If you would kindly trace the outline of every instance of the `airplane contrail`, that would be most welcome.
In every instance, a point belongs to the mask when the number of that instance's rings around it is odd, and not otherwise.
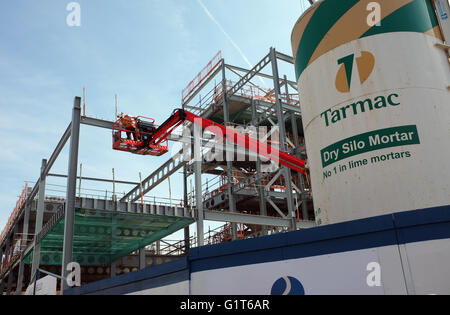
[[[203,3],[201,0],[197,0],[197,1],[207,15],[218,27],[225,36],[231,43],[239,53],[246,63],[249,65],[250,69],[254,67],[246,56],[242,50],[237,44],[225,30],[222,26],[217,20]],[[264,83],[260,77],[261,82],[264,84]]]

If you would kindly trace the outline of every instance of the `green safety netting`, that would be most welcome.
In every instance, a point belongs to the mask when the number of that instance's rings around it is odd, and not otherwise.
[[[114,261],[167,236],[193,223],[196,220],[189,218],[130,213],[124,212],[76,209],[75,214],[73,256],[73,260],[83,266],[105,266],[110,264]],[[62,265],[62,258],[64,231],[64,216],[41,241],[40,260],[40,265]],[[30,264],[33,256],[32,250],[25,259],[25,263]]]

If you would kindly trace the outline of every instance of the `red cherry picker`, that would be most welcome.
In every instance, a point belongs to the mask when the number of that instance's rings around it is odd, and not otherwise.
[[[153,119],[141,116],[131,118],[134,122],[135,127],[134,130],[128,130],[122,126],[120,120],[113,125],[113,149],[143,155],[161,156],[169,151],[168,144],[168,136],[178,127],[186,121],[188,121],[204,129],[211,127],[210,130],[218,136],[238,145],[245,144],[246,149],[269,159],[302,174],[306,175],[305,165],[305,161],[254,139],[235,130],[194,114],[188,111],[182,109],[178,109],[161,125],[158,127]],[[131,133],[134,135],[134,139],[126,135]],[[222,132],[214,132],[219,130]]]

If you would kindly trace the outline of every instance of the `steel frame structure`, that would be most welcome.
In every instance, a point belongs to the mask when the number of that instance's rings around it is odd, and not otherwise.
[[[298,136],[299,132],[296,118],[301,116],[300,104],[292,104],[289,99],[290,89],[294,89],[294,94],[298,93],[295,82],[289,81],[286,77],[280,78],[278,67],[280,61],[294,64],[293,58],[271,48],[268,54],[250,70],[226,64],[224,60],[219,68],[183,103],[183,107],[192,110],[202,117],[209,118],[219,111],[221,116],[219,123],[223,122],[226,126],[231,124],[229,103],[241,98],[242,90],[249,85],[254,85],[252,79],[259,77],[272,80],[273,84],[272,93],[274,102],[269,103],[259,98],[253,97],[249,100],[252,116],[248,126],[259,126],[267,122],[279,128],[281,141],[280,150],[290,153],[300,158],[306,158],[306,153],[300,149],[302,145]],[[296,211],[299,204],[302,208],[302,217],[307,221],[311,219],[308,213],[307,201],[312,199],[305,191],[305,178],[299,174],[293,177],[291,170],[284,165],[270,183],[263,185],[264,176],[261,172],[261,162],[258,158],[256,174],[235,186],[232,179],[235,166],[232,161],[227,161],[225,170],[228,181],[227,189],[216,196],[216,200],[228,200],[227,211],[234,212],[247,209],[236,209],[236,197],[244,193],[251,197],[259,199],[259,214],[265,216],[269,205],[274,208],[281,218],[292,220],[290,229],[296,229],[299,216]],[[221,91],[227,91],[219,95],[219,99],[212,103],[202,107],[202,100],[199,105],[192,105],[194,99],[216,76],[220,78],[221,73]],[[287,206],[287,213],[281,210],[272,199],[274,192],[270,192],[270,187],[273,182],[282,178],[286,186],[284,193],[277,193],[278,197],[286,200]],[[201,185],[202,172],[199,165],[195,165],[185,173],[185,182],[187,182],[187,177],[192,174],[195,176],[196,187]],[[206,208],[208,204],[203,197],[204,192],[196,189],[196,205],[202,203],[202,208]],[[227,75],[230,72],[240,78],[231,88],[227,86]],[[290,119],[293,138],[289,139],[286,133],[286,123]],[[237,239],[236,225],[232,225],[233,240]],[[271,65],[272,74],[266,74],[262,71]],[[197,232],[198,236],[202,234],[201,226]],[[270,117],[277,117],[277,124]],[[296,184],[292,181],[294,177],[298,179]],[[300,203],[295,201],[296,197],[300,199]],[[247,188],[253,187],[257,188],[252,190]],[[295,189],[297,196],[292,193]],[[166,175],[170,177],[170,172]]]
[[[147,177],[140,183],[120,181],[134,186],[119,202],[84,198],[76,199],[79,139],[81,125],[92,126],[112,130],[114,122],[81,116],[81,97],[75,97],[71,121],[49,159],[43,160],[39,179],[30,191],[14,225],[6,234],[0,245],[0,257],[9,251],[17,235],[31,236],[32,241],[26,237],[22,244],[23,248],[17,261],[0,275],[0,294],[4,293],[5,285],[7,294],[11,293],[13,278],[13,272],[17,274],[16,294],[21,294],[23,288],[24,268],[24,258],[30,251],[34,250],[32,270],[39,270],[39,242],[61,216],[65,215],[65,225],[62,270],[62,277],[66,278],[68,273],[65,268],[72,260],[74,213],[75,207],[81,207],[164,215],[171,215],[194,218],[197,222],[197,245],[204,245],[204,220],[232,223],[232,239],[237,240],[237,224],[259,225],[263,227],[262,234],[268,231],[265,227],[274,226],[290,230],[313,227],[313,218],[308,216],[306,202],[312,198],[305,190],[304,179],[300,174],[292,174],[289,168],[282,166],[277,174],[268,181],[261,171],[262,161],[258,158],[256,165],[256,172],[250,177],[236,184],[233,180],[233,173],[236,166],[232,160],[227,161],[225,166],[213,165],[224,168],[224,175],[228,180],[226,190],[220,193],[220,197],[229,201],[227,207],[214,210],[209,209],[203,188],[202,173],[204,169],[201,157],[197,157],[197,162],[186,161],[182,150]],[[272,47],[269,53],[251,70],[226,64],[224,59],[209,75],[182,103],[183,108],[196,111],[199,116],[206,118],[219,114],[221,122],[226,126],[231,126],[233,122],[230,112],[230,104],[237,101],[244,103],[251,112],[251,118],[246,124],[256,126],[267,124],[278,127],[281,140],[280,149],[299,158],[305,158],[305,152],[301,148],[297,120],[301,114],[299,103],[291,103],[289,95],[297,94],[295,82],[280,77],[278,70],[279,60],[293,65],[293,58],[278,52]],[[184,207],[161,207],[149,204],[137,204],[141,194],[145,195],[180,169],[184,170]],[[67,191],[63,209],[54,214],[53,218],[43,225],[46,178],[50,176],[67,177]],[[258,77],[272,80],[273,86],[267,99],[243,97],[242,89],[253,84],[252,80]],[[193,105],[195,98],[219,75],[222,92],[213,102],[204,106]],[[50,174],[52,167],[70,138],[70,150],[67,175]],[[243,195],[258,200],[259,210],[248,213],[237,207],[236,199]],[[194,205],[189,201],[187,184],[188,178],[193,175],[195,179],[195,200]],[[281,178],[285,184],[285,191],[277,192],[271,191],[270,187]],[[30,220],[32,203],[37,203],[36,222],[33,229]],[[230,72],[240,79],[231,87],[227,83],[227,76]],[[287,211],[283,211],[273,198],[284,199],[287,204]],[[190,238],[189,227],[185,231],[185,252],[189,250]],[[193,145],[200,149],[204,141],[197,136]],[[286,134],[286,124],[290,120],[292,139]],[[268,207],[275,209],[278,216],[267,216]],[[301,204],[303,220],[299,220],[297,211]],[[271,75],[261,72],[271,64]],[[85,180],[107,181],[109,180],[84,177]],[[141,250],[139,256],[140,262],[144,259],[145,251]],[[178,141],[177,136],[171,135],[168,140]],[[111,274],[114,275],[115,266],[111,265]],[[67,288],[63,281],[62,291]]]

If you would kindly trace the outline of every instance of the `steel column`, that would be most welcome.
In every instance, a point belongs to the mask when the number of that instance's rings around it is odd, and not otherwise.
[[[267,206],[266,202],[264,185],[262,181],[262,175],[261,170],[262,164],[261,159],[259,155],[257,155],[256,170],[256,175],[257,179],[256,183],[258,187],[257,189],[259,197],[259,201],[260,215],[265,216],[267,216]],[[252,100],[252,123],[255,127],[256,129],[257,119],[257,113],[256,106],[254,102],[254,100]],[[262,229],[263,235],[267,235],[267,226],[263,226],[261,227]],[[257,140],[259,140],[259,133],[260,132],[256,131]]]
[[[19,267],[18,278],[16,291],[16,295],[21,295],[22,293],[23,282],[24,266],[24,251],[27,246],[28,235],[29,229],[29,223],[30,213],[31,207],[29,203],[26,203],[25,206],[22,237],[22,242],[21,255]],[[1,258],[1,253],[0,256]]]
[[[204,215],[203,211],[202,192],[201,168],[201,161],[194,161],[195,177],[196,202],[197,216],[197,231],[198,243],[197,241],[198,246],[202,246],[204,245],[204,241],[203,237],[204,233]]]
[[[40,261],[40,246],[37,237],[41,231],[43,226],[44,207],[45,195],[46,177],[44,173],[47,164],[47,160],[43,158],[41,169],[41,175],[39,183],[39,192],[37,208],[35,227],[34,246],[31,274],[31,275],[35,274],[36,270],[39,269]]]
[[[300,147],[301,145],[299,140],[298,131],[298,127],[296,118],[294,112],[291,112],[291,120],[292,130],[294,137],[294,141],[295,147],[294,154],[299,158],[301,158]],[[302,206],[301,204],[302,210],[302,216],[303,220],[309,220],[308,213],[307,205],[305,195],[305,188],[304,179],[302,174],[298,173],[299,184],[300,186],[301,194]],[[286,81],[286,77],[285,75],[285,79]]]
[[[201,134],[202,132],[200,127],[195,124],[194,127],[194,165],[195,187],[196,200],[197,216],[197,236],[198,240],[197,242],[198,246],[204,246],[204,215],[203,208],[202,185],[202,161]]]
[[[233,169],[234,149],[234,144],[230,155],[230,150],[227,149],[226,156],[227,173],[228,183],[227,187],[228,197],[229,209],[232,213],[236,212],[236,206],[235,199],[233,193],[233,186],[234,184],[232,180],[233,178]],[[227,100],[226,70],[224,60],[222,60],[222,80],[223,102],[224,125],[228,127],[230,126],[230,119],[229,108]],[[232,241],[237,240],[237,224],[232,222]],[[228,147],[228,142],[224,144]]]
[[[139,269],[141,269],[141,270],[146,268],[146,249],[145,247],[139,250]]]
[[[6,244],[4,252],[5,253],[5,257],[9,252],[11,247],[11,235],[9,235],[6,240]],[[3,295],[3,293],[5,286],[5,277],[3,277],[2,281],[0,283],[0,295]]]
[[[73,256],[74,221],[75,217],[75,203],[76,185],[78,161],[79,138],[80,132],[81,108],[81,98],[76,96],[74,103],[72,119],[72,128],[71,135],[70,152],[68,168],[67,193],[66,196],[65,219],[64,234],[63,257],[62,272],[62,277],[66,279],[69,272],[66,269],[67,265],[73,261],[72,254]],[[68,288],[67,282],[63,281],[62,280],[61,293]]]
[[[13,273],[14,275],[13,268],[11,267],[9,272],[7,286],[7,290],[6,295],[11,295],[13,279]]]
[[[111,246],[114,246],[114,243],[116,238],[117,232],[117,228],[116,224],[113,224],[112,226],[111,233],[111,237],[110,242]],[[116,276],[117,266],[117,261],[113,261],[110,265],[110,278],[112,278]],[[112,223],[116,223],[114,221],[114,218],[112,218]]]
[[[22,246],[20,254],[19,272],[17,276],[17,280],[16,295],[22,295],[23,280],[24,262],[23,263],[25,247],[26,248],[27,247],[28,227],[30,219],[30,208],[29,204],[25,204],[25,213],[23,219],[22,240]],[[1,258],[1,253],[0,256]]]
[[[280,149],[285,152],[287,151],[286,140],[286,136],[284,115],[282,106],[281,101],[281,95],[279,74],[276,50],[272,47],[270,50],[270,57],[272,65],[273,80],[274,84],[274,88],[276,103],[276,110],[278,118],[279,129],[280,133]],[[288,216],[292,218],[292,229],[295,230],[296,228],[296,220],[291,181],[291,170],[287,167],[283,166],[283,170],[285,179],[286,191],[286,195],[289,213]]]
[[[188,207],[188,196],[187,177],[187,169],[185,165],[183,168],[183,179],[184,199],[184,208],[187,209]],[[184,228],[184,230],[185,254],[188,255],[190,250],[190,230],[189,226],[188,226]]]
[[[13,280],[14,270],[13,266],[11,266],[9,271],[7,287],[7,295],[10,295],[11,293]],[[13,230],[12,235],[12,246],[16,245],[14,243],[15,236],[17,235],[18,231],[18,224],[16,224]]]
[[[0,296],[3,295],[3,283],[4,279],[2,278],[0,278]],[[0,264],[2,264],[3,254],[3,248],[1,244],[0,245]]]
[[[116,277],[116,268],[117,270],[116,262],[112,262],[110,266],[110,278],[112,278]]]

